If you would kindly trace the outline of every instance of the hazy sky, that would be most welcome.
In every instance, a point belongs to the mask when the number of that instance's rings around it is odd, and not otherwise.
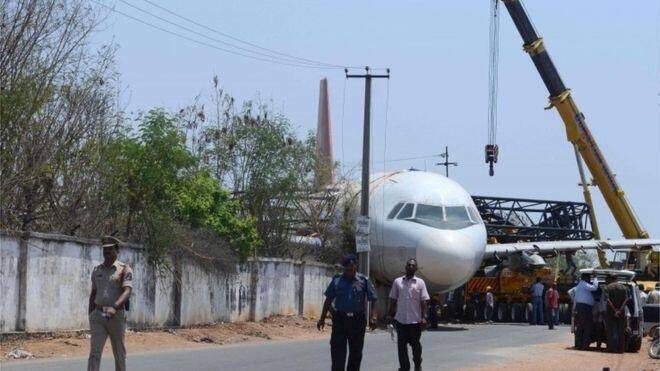
[[[487,137],[489,1],[260,1],[246,0],[229,2],[158,0],[162,6],[212,28],[259,45],[293,55],[340,65],[390,67],[392,80],[373,81],[373,172],[411,167],[444,172],[444,168],[432,166],[439,158],[404,161],[382,161],[438,154],[448,145],[452,159],[461,165],[450,170],[450,175],[474,195],[482,195],[583,201],[574,154],[557,111],[544,111],[548,94],[528,56],[522,51],[520,38],[504,7],[500,26],[499,121],[498,138],[500,157],[495,176],[489,178],[483,152]],[[645,228],[658,239],[660,232],[660,1],[568,0],[547,1],[529,0],[525,4],[535,25],[564,80],[584,114],[595,137]],[[161,107],[174,110],[190,104],[196,95],[209,96],[212,77],[217,74],[224,88],[239,100],[256,99],[273,102],[274,109],[290,117],[300,135],[316,128],[319,79],[329,78],[335,157],[350,169],[360,162],[364,84],[362,80],[345,80],[343,70],[317,70],[276,65],[229,54],[169,35],[112,12],[97,38],[99,42],[115,41],[120,47],[117,56],[123,90],[122,99],[132,111]],[[600,194],[594,189],[597,214],[604,238],[617,238],[621,235]],[[116,9],[182,34],[212,43],[141,13],[117,0]],[[216,38],[220,36],[177,19],[141,0],[126,1]]]

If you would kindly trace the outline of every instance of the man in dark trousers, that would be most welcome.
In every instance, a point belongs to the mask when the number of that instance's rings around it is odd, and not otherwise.
[[[317,324],[318,331],[325,327],[325,320],[329,310],[332,315],[332,330],[330,342],[331,348],[332,371],[359,371],[362,357],[362,353],[367,322],[365,312],[367,300],[371,302],[371,310],[369,324],[372,330],[376,328],[376,317],[373,304],[377,299],[376,292],[368,277],[356,271],[357,260],[352,254],[341,259],[344,270],[343,274],[335,275],[324,293],[326,297],[320,318]],[[346,364],[347,343],[349,351],[348,364]],[[334,309],[330,308],[334,300]]]
[[[532,325],[541,325],[544,323],[543,312],[543,300],[545,288],[541,278],[537,276],[536,282],[532,285],[530,289],[532,297]]]
[[[400,366],[399,371],[410,371],[410,364],[407,347],[409,343],[412,350],[415,371],[421,371],[422,355],[422,348],[420,340],[422,330],[426,328],[427,324],[427,314],[428,302],[430,298],[423,280],[415,275],[417,268],[417,261],[414,259],[409,259],[406,263],[405,269],[406,273],[403,277],[396,278],[393,283],[389,296],[390,301],[389,306],[389,313],[392,317],[396,311],[394,318],[397,331],[398,356]]]
[[[88,371],[98,371],[100,367],[101,356],[107,338],[110,337],[115,363],[115,370],[120,371],[126,370],[126,355],[125,342],[126,318],[125,305],[132,292],[133,273],[128,264],[121,262],[117,259],[120,241],[112,236],[102,237],[102,243],[104,262],[93,269],[91,276],[92,288],[89,299],[89,317],[91,338],[90,351],[88,362]]]
[[[555,318],[558,311],[559,305],[559,294],[557,290],[557,285],[556,280],[547,290],[545,296],[546,319],[549,329],[554,329],[555,322]]]
[[[605,319],[606,321],[607,351],[619,353],[623,353],[625,348],[625,329],[626,323],[625,308],[628,301],[628,292],[626,287],[622,284],[616,281],[615,276],[607,276],[606,281],[605,295],[607,306]]]
[[[575,348],[579,350],[587,350],[591,342],[593,327],[593,317],[592,310],[595,303],[593,294],[598,288],[597,278],[593,279],[592,283],[589,283],[590,275],[587,273],[583,273],[581,278],[575,289],[575,308],[576,312],[575,323],[576,328],[575,333]]]

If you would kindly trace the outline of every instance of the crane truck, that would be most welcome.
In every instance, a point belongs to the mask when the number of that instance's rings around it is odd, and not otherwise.
[[[626,197],[625,193],[618,183],[605,158],[586,123],[585,117],[576,104],[570,90],[566,87],[553,63],[541,37],[537,33],[525,10],[521,0],[502,0],[516,27],[523,40],[523,48],[529,54],[549,93],[549,104],[545,109],[556,109],[564,123],[568,140],[574,147],[580,173],[583,174],[580,159],[584,160],[593,178],[593,182],[599,189],[624,236],[631,239],[649,237],[635,215]],[[658,280],[658,260],[660,252],[649,248],[649,252],[644,256],[636,251],[620,251],[616,260],[623,261],[625,268],[633,268],[636,272],[639,280],[647,280],[644,286],[649,286]],[[603,250],[598,252],[602,268],[607,264]],[[582,181],[587,202],[591,203],[583,176]]]

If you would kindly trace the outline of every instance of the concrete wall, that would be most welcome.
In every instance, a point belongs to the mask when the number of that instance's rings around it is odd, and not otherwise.
[[[19,248],[18,241],[12,238],[0,234],[0,332],[12,331],[17,327],[18,314],[19,282],[18,264],[19,258]]]
[[[298,261],[268,258],[237,265],[234,272],[223,272],[202,267],[193,260],[183,259],[178,266],[180,289],[175,283],[177,274],[172,271],[158,272],[147,264],[146,256],[140,246],[130,245],[120,249],[119,260],[126,262],[134,269],[134,286],[128,318],[129,326],[145,328],[178,325],[186,326],[206,323],[257,320],[274,314],[318,316],[324,299],[323,292],[335,272],[334,268],[321,264],[307,264]],[[34,233],[22,238],[0,230],[0,332],[26,331],[32,332],[88,329],[87,306],[91,285],[91,270],[102,261],[102,251],[97,241],[64,236]]]

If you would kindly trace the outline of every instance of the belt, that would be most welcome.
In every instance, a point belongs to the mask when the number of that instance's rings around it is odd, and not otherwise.
[[[362,315],[364,315],[364,312],[347,312],[335,311],[335,315],[337,315],[341,317],[345,317],[350,318]]]

